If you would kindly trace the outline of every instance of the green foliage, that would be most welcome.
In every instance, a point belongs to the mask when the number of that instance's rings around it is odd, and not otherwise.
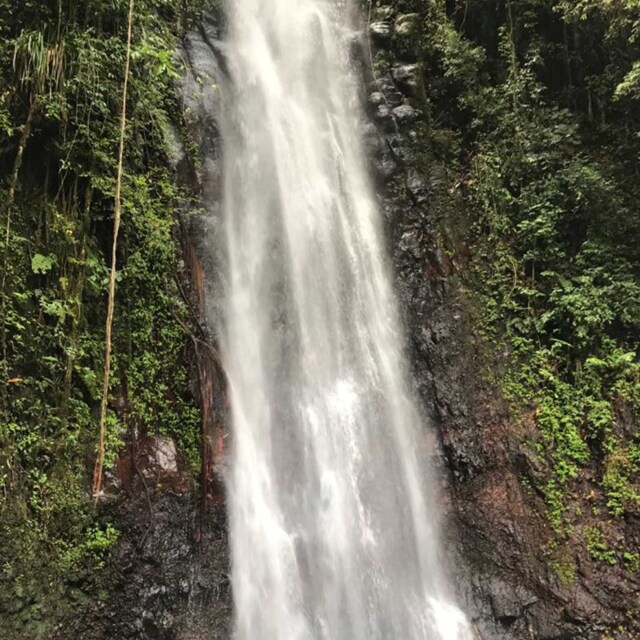
[[[640,552],[623,552],[623,561],[625,568],[631,572],[637,572],[640,568]]]
[[[24,637],[48,637],[46,610],[55,608],[55,595],[66,580],[81,581],[101,567],[107,550],[118,538],[111,524],[99,523],[89,495],[89,481],[97,444],[99,404],[104,353],[104,330],[120,104],[123,83],[127,3],[123,1],[84,0],[71,3],[0,0],[0,222],[3,254],[0,383],[0,563],[6,570],[0,579],[0,610],[25,606],[43,624],[35,634],[25,627]],[[182,328],[188,316],[177,289],[178,248],[174,236],[176,191],[171,185],[165,146],[167,123],[177,111],[172,83],[179,72],[174,56],[175,38],[186,17],[169,0],[138,0],[136,9],[128,116],[116,317],[106,450],[107,468],[116,461],[128,430],[172,436],[195,464],[198,454],[198,412],[189,387],[187,340]],[[0,636],[10,637],[16,630],[5,628],[0,621]],[[22,165],[16,164],[21,143],[25,145]],[[4,206],[13,187],[16,195],[11,206]],[[39,567],[37,581],[29,576],[30,567]]]
[[[550,565],[556,575],[558,581],[563,587],[570,588],[574,585],[576,577],[576,566],[574,560],[564,558],[551,561]]]
[[[603,533],[600,528],[596,526],[586,528],[584,533],[587,549],[592,557],[594,559],[605,563],[611,565],[617,564],[617,559],[615,550],[609,548],[604,539]]]
[[[632,484],[631,480],[634,474],[638,471],[638,467],[623,447],[619,446],[611,446],[612,451],[606,458],[604,464],[603,487],[607,497],[607,506],[612,514],[616,516],[621,516],[627,511],[638,505],[640,501],[640,497],[637,490]]]
[[[34,274],[45,274],[51,270],[55,266],[57,259],[55,255],[45,256],[40,254],[36,254],[32,257],[31,264],[31,269]]]
[[[640,5],[634,1],[561,0],[494,3],[484,0],[456,4],[437,0],[413,9],[420,11],[423,28],[419,37],[419,59],[428,82],[425,98],[433,147],[455,174],[474,220],[468,243],[473,249],[474,288],[486,309],[482,331],[484,338],[509,344],[508,366],[502,380],[505,394],[515,411],[534,420],[538,436],[530,443],[541,464],[549,470],[536,488],[545,496],[548,516],[559,538],[570,535],[575,518],[576,493],[591,483],[586,493],[603,494],[602,516],[619,518],[639,508],[640,477],[638,420],[640,416],[640,236],[638,161],[640,150]],[[586,480],[585,469],[595,470],[596,478]],[[593,533],[591,548],[598,552]]]
[[[97,524],[90,527],[84,534],[84,538],[80,544],[70,545],[63,544],[60,563],[65,573],[78,575],[84,570],[94,571],[102,569],[104,565],[106,552],[117,542],[120,534],[112,524],[107,523],[104,527]]]

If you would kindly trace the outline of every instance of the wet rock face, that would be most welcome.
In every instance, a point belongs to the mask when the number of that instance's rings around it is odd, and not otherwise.
[[[193,483],[188,473],[186,462],[176,446],[175,442],[171,439],[153,435],[141,435],[136,438],[135,451],[126,450],[116,462],[114,469],[106,472],[105,487],[106,500],[117,500],[123,491],[130,493],[134,488],[137,482],[143,480],[147,490],[158,491],[170,490],[179,494],[188,493],[193,490]]]
[[[205,471],[206,492],[195,481],[174,442],[170,439],[140,434],[107,477],[103,507],[106,518],[117,527],[121,537],[109,557],[107,568],[96,577],[96,584],[80,584],[72,587],[83,604],[76,609],[82,613],[72,615],[61,622],[52,640],[229,640],[232,635],[232,613],[229,546],[224,491],[213,459]],[[186,62],[185,73],[178,86],[184,117],[184,127],[193,147],[188,153],[177,127],[169,131],[170,157],[177,182],[197,199],[207,202],[208,215],[202,217],[200,208],[185,200],[182,240],[200,267],[200,285],[194,296],[195,314],[199,317],[209,313],[217,266],[204,246],[214,243],[218,228],[218,207],[221,177],[216,119],[220,109],[217,77],[225,63],[215,44],[219,37],[214,19],[184,38],[180,56]],[[212,391],[212,406],[223,422],[224,389],[215,387]],[[201,385],[200,371],[194,378],[194,385]]]
[[[138,492],[109,507],[121,531],[121,539],[97,585],[78,585],[77,590],[86,592],[92,600],[81,614],[62,622],[51,640],[67,640],[71,637],[86,640],[227,640],[230,636],[231,600],[228,559],[228,546],[225,509],[222,503],[208,509],[201,531],[197,505],[191,496],[171,493],[153,494],[147,499],[143,492]]]
[[[370,28],[370,32],[373,38],[378,42],[383,43],[389,40],[391,36],[392,32],[391,26],[389,22],[385,21],[379,21],[371,23]]]

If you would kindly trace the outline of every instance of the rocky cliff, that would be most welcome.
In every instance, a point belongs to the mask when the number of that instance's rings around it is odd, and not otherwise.
[[[371,13],[363,36],[354,43],[353,55],[363,75],[363,97],[368,119],[363,129],[385,219],[403,307],[416,389],[432,421],[426,428],[436,444],[446,514],[444,529],[448,560],[461,598],[483,640],[634,638],[640,632],[634,612],[640,605],[638,576],[618,566],[598,564],[583,547],[570,550],[571,580],[561,580],[562,559],[554,554],[554,534],[544,514],[545,506],[531,479],[546,472],[525,443],[536,427],[531,417],[515,415],[495,382],[495,372],[505,368],[508,354],[493,350],[478,337],[479,310],[468,271],[470,215],[455,176],[433,152],[427,101],[428,84],[418,51],[410,44],[419,16],[381,4]],[[108,568],[107,597],[89,605],[82,616],[61,626],[57,637],[162,639],[191,640],[229,637],[231,599],[228,578],[228,546],[222,497],[212,486],[225,453],[212,444],[212,470],[203,476],[204,506],[194,490],[154,484],[153,491],[138,479],[111,507],[124,533]],[[224,60],[215,43],[219,35],[216,17],[211,15],[200,28],[185,35],[180,53],[187,70],[180,84],[187,134],[198,150],[189,154],[191,145],[175,142],[175,178],[199,197],[208,214],[185,208],[184,242],[186,262],[197,260],[203,271],[204,286],[192,288],[202,312],[208,305],[207,287],[215,286],[215,266],[202,248],[216,232],[221,165],[217,140],[217,75],[224,72]],[[625,524],[638,540],[638,521],[632,518]],[[213,426],[209,432],[214,441],[224,435],[224,428]],[[205,335],[215,350],[215,327],[209,326]],[[373,57],[381,52],[388,63],[372,65]],[[149,463],[151,470],[159,465],[157,451]],[[199,510],[206,524],[199,532]],[[224,402],[213,408],[224,414]]]

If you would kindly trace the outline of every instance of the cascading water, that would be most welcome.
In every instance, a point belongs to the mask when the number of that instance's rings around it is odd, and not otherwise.
[[[348,66],[353,6],[340,0],[228,0],[228,38],[225,48],[228,70],[221,127],[224,151],[225,272],[222,349],[232,397],[233,429],[232,459],[228,482],[237,640],[463,640],[471,637],[463,614],[450,603],[439,566],[433,508],[425,491],[427,458],[422,422],[408,391],[397,312],[383,242],[380,217],[368,176],[361,142],[357,85]]]

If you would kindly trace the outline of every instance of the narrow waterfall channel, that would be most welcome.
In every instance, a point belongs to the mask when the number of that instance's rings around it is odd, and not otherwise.
[[[361,128],[357,81],[348,62],[356,10],[347,0],[228,0],[228,37],[225,47],[230,80],[223,86],[224,206],[225,229],[222,351],[231,391],[233,416],[231,466],[228,483],[237,640],[465,640],[472,637],[462,612],[452,604],[438,558],[438,536],[430,497],[424,423],[411,397],[402,352],[402,337],[378,211],[359,134]]]

